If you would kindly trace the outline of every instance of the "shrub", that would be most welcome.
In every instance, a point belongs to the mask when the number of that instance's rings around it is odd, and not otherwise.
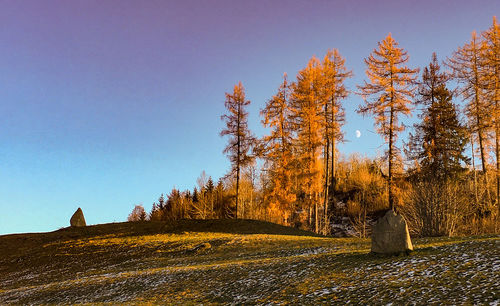
[[[459,182],[450,180],[446,181],[430,180],[432,181],[423,181],[414,183],[412,189],[409,194],[409,204],[402,207],[402,211],[408,221],[410,229],[413,233],[422,236],[452,236],[457,234],[464,222],[469,219],[473,212],[473,210],[468,200],[466,186]]]

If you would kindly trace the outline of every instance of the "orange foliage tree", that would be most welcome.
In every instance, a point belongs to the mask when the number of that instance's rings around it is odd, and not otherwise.
[[[399,154],[399,150],[395,145],[398,133],[404,130],[404,126],[398,122],[398,115],[411,115],[411,99],[414,97],[416,76],[418,69],[411,69],[404,65],[408,61],[409,57],[407,53],[404,49],[398,47],[398,43],[389,34],[383,41],[378,43],[378,49],[374,49],[365,62],[367,66],[366,74],[369,79],[369,82],[364,81],[364,85],[358,87],[365,103],[358,108],[358,113],[374,115],[377,132],[384,137],[388,144],[388,150],[387,154],[388,162],[388,173],[389,205],[391,209],[394,209],[394,188],[393,180],[395,163]]]
[[[327,50],[327,53],[323,60],[321,70],[322,84],[322,89],[321,93],[324,112],[323,126],[324,160],[324,207],[324,222],[325,230],[328,223],[328,208],[329,188],[334,192],[335,188],[336,173],[336,145],[337,141],[343,141],[344,134],[340,129],[345,123],[345,112],[341,101],[346,98],[349,93],[344,84],[345,80],[353,75],[351,71],[347,70],[345,66],[345,60],[340,54],[337,49]],[[330,158],[330,151],[331,153],[331,161]]]
[[[312,208],[314,202],[314,209],[315,223],[314,228],[317,233],[319,229],[318,206],[318,198],[321,191],[321,164],[319,158],[322,142],[321,128],[322,120],[322,106],[320,96],[321,80],[320,73],[321,73],[319,60],[313,56],[306,68],[298,72],[297,81],[294,87],[292,102],[294,113],[293,115],[294,125],[297,131],[296,150],[297,158],[300,165],[300,173],[299,177],[305,198],[305,205],[309,211],[309,225],[312,226]]]
[[[250,100],[246,100],[244,88],[240,81],[234,88],[233,93],[226,93],[226,97],[225,106],[229,114],[222,115],[221,118],[226,124],[226,128],[221,131],[220,136],[229,136],[229,142],[224,151],[228,156],[231,163],[231,173],[236,176],[236,194],[235,199],[236,204],[235,213],[235,218],[238,218],[238,213],[240,186],[240,175],[242,168],[249,164],[252,160],[251,149],[254,144],[255,139],[248,128],[248,113],[245,108],[250,104]]]
[[[267,165],[267,172],[270,182],[270,186],[266,198],[268,205],[268,213],[272,216],[281,216],[281,220],[284,224],[288,224],[288,219],[292,210],[292,205],[295,200],[295,195],[292,191],[292,168],[291,166],[293,157],[292,153],[293,131],[290,120],[292,110],[289,102],[290,98],[290,86],[288,82],[286,74],[284,74],[283,81],[278,90],[278,93],[267,102],[265,108],[260,112],[263,117],[262,124],[266,127],[272,128],[270,135],[263,137],[264,151],[264,155]]]
[[[492,26],[482,34],[485,43],[483,56],[486,70],[486,81],[485,88],[486,94],[490,102],[490,109],[493,110],[492,115],[492,124],[494,131],[495,144],[494,149],[496,160],[496,200],[499,212],[500,214],[500,26],[497,21],[496,17],[494,17]]]
[[[452,57],[448,59],[448,65],[452,70],[453,76],[460,84],[460,93],[467,102],[466,109],[466,113],[471,130],[476,136],[478,141],[483,173],[487,192],[487,201],[491,203],[491,198],[489,190],[488,171],[487,161],[488,157],[487,146],[488,148],[488,139],[487,134],[491,124],[492,114],[484,93],[484,63],[481,55],[484,50],[484,45],[474,31],[471,36],[471,41],[455,51]]]

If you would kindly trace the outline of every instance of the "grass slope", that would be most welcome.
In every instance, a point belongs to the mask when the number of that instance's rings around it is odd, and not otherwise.
[[[390,257],[369,255],[370,243],[368,239],[320,237],[311,233],[260,221],[244,220],[184,220],[175,223],[149,222],[105,224],[83,228],[68,228],[49,233],[0,236],[0,304],[77,303],[114,303],[119,302],[142,303],[304,303],[309,304],[341,302],[377,304],[390,302],[423,304],[444,302],[452,304],[499,304],[500,297],[500,236],[418,239],[414,241],[416,249],[410,256]]]

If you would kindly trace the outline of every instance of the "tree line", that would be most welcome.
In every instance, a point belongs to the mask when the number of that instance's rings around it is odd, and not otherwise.
[[[183,218],[255,218],[309,229],[327,235],[340,215],[348,216],[360,235],[367,236],[367,222],[381,211],[392,209],[405,213],[414,233],[425,235],[448,235],[471,229],[471,224],[484,230],[498,230],[497,218],[500,212],[499,112],[500,86],[500,28],[494,16],[492,26],[479,34],[473,32],[470,40],[443,61],[446,70],[441,68],[437,55],[433,54],[429,65],[421,69],[407,66],[409,55],[389,33],[365,59],[367,79],[355,89],[348,89],[344,83],[354,74],[345,65],[345,60],[337,49],[328,50],[322,60],[313,56],[292,82],[285,73],[276,94],[268,100],[261,112],[262,124],[270,133],[260,138],[254,136],[248,126],[248,101],[241,82],[235,85],[233,91],[226,94],[225,106],[227,111],[221,118],[226,124],[220,135],[229,139],[224,151],[232,164],[229,173],[216,184],[203,173],[198,180],[198,187],[191,191],[180,192],[174,189],[165,199],[162,195],[146,218],[153,220],[165,220]],[[345,109],[346,98],[351,94],[360,95],[364,101],[357,109],[358,114],[373,117],[377,133],[383,137],[387,146],[384,155],[378,158],[343,157],[336,145],[344,140]],[[397,147],[397,138],[405,128],[400,118],[419,111],[419,118],[403,147]],[[476,170],[476,155],[480,156],[481,170]],[[451,89],[451,80],[459,86]]]

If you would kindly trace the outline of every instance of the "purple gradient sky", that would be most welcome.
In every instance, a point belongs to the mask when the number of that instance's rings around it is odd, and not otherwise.
[[[235,83],[242,80],[252,104],[250,108],[250,127],[258,136],[263,133],[258,112],[275,92],[285,71],[293,78],[313,54],[322,57],[329,48],[338,48],[355,76],[347,85],[352,89],[364,79],[364,59],[389,32],[410,54],[410,66],[425,66],[435,50],[441,60],[468,40],[473,30],[483,31],[491,25],[493,15],[500,13],[500,1],[194,1],[87,1],[0,1],[0,178],[0,234],[54,230],[68,225],[70,216],[80,206],[89,224],[124,221],[136,203],[143,203],[147,211],[161,193],[168,193],[174,185],[180,189],[193,188],[202,169],[216,179],[228,172],[229,163],[222,153],[225,141],[218,136],[223,124],[219,117],[224,111],[224,93],[231,90]],[[345,155],[354,152],[375,156],[383,141],[372,133],[372,119],[359,117],[354,111],[362,99],[352,95],[346,102],[347,124],[344,129],[350,141],[339,148]],[[357,128],[362,132],[361,138],[354,138]]]

